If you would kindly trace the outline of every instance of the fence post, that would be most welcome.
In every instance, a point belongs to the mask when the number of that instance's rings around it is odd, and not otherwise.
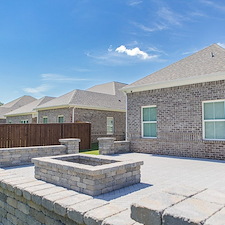
[[[65,139],[59,139],[59,141],[61,144],[66,146],[67,150],[67,154],[74,154],[79,153],[79,147],[80,139],[76,138],[69,138]]]

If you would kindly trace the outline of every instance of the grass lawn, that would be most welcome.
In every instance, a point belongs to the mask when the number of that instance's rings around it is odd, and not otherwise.
[[[80,150],[80,153],[88,154],[99,155],[98,144],[99,143],[92,143],[91,148],[92,149]]]
[[[88,150],[90,151],[81,152],[81,153],[88,154],[99,155],[99,150],[90,150],[92,151]]]

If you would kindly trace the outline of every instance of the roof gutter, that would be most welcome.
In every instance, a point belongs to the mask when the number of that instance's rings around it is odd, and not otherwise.
[[[203,75],[199,76],[195,76],[186,78],[173,80],[160,82],[156,82],[154,83],[136,86],[130,86],[120,89],[126,93],[139,92],[143,91],[159,89],[180,86],[195,84],[199,83],[210,82],[214,81],[225,80],[225,72],[223,71],[224,72],[219,72]]]

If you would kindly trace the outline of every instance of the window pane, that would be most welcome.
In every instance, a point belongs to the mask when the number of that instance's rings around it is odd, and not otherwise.
[[[214,115],[213,110],[214,112],[213,107],[213,103],[204,103],[204,119],[214,119]]]
[[[205,138],[208,139],[214,139],[214,122],[205,122]]]
[[[64,121],[64,117],[58,117],[58,121],[59,123],[63,123]]]
[[[156,107],[151,107],[150,110],[150,121],[156,121],[156,117],[157,113]]]
[[[143,108],[143,121],[150,121],[150,108]]]
[[[146,137],[156,137],[157,130],[156,125],[156,123],[146,123],[142,125],[144,126],[143,129],[144,130],[143,133],[144,131],[143,136]]]
[[[113,118],[109,117],[107,117],[107,125],[110,125],[108,126],[113,125]]]
[[[114,118],[112,117],[107,117],[107,134],[113,134],[114,132]]]
[[[225,139],[225,122],[215,122],[215,138],[218,139]]]
[[[215,115],[215,119],[225,119],[224,104],[224,102],[216,102],[214,103]]]

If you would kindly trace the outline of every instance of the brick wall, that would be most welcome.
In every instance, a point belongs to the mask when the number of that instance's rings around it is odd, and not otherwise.
[[[67,123],[71,123],[72,121],[72,115],[73,109],[71,108],[62,108],[58,109],[44,110],[38,111],[38,123],[43,123],[43,117],[47,116],[48,118],[48,123],[58,123],[58,117],[59,115],[63,115],[64,117],[64,122]]]
[[[14,116],[7,117],[6,119],[6,123],[10,123],[11,122],[13,124],[20,124],[21,122],[21,120],[28,120],[28,123],[32,123],[33,122],[32,117],[32,115],[30,114],[28,115]]]
[[[92,138],[92,142],[97,142],[97,138],[105,136],[110,137],[115,137],[117,141],[118,140],[124,140],[125,138],[125,130],[126,114],[125,112],[105,111],[101,110],[81,109],[75,109],[75,121],[82,121],[91,122],[91,130],[92,128],[91,134]],[[107,117],[114,117],[114,131],[115,131],[113,135],[107,135]]]
[[[125,138],[125,130],[126,114],[125,112],[105,111],[101,110],[83,109],[78,109],[78,108],[74,110],[74,121],[77,122],[90,122],[91,124],[91,136],[92,142],[97,142],[97,138],[99,137],[106,136],[110,137],[112,136],[116,138],[116,140],[124,140]],[[48,117],[48,122],[51,123],[56,123],[57,121],[58,115],[64,115],[64,122],[69,123],[73,122],[72,121],[72,117],[73,109],[71,108],[66,108],[62,109],[56,109],[39,111],[38,114],[38,119],[39,123],[43,123],[43,117],[46,116]],[[107,117],[114,117],[114,125],[115,131],[114,135],[107,135]]]
[[[6,123],[6,119],[0,119],[0,124],[5,124]]]
[[[225,141],[215,141],[203,140],[202,135],[202,101],[221,99],[225,99],[225,81],[218,81],[214,82],[210,82],[162,89],[127,94],[128,113],[128,129],[127,136],[131,143],[131,150],[137,152],[143,152],[155,154],[176,155],[176,156],[193,157],[220,159],[225,159]],[[148,106],[151,105],[157,105],[157,125],[158,133],[156,139],[151,139],[141,138],[141,106]]]

